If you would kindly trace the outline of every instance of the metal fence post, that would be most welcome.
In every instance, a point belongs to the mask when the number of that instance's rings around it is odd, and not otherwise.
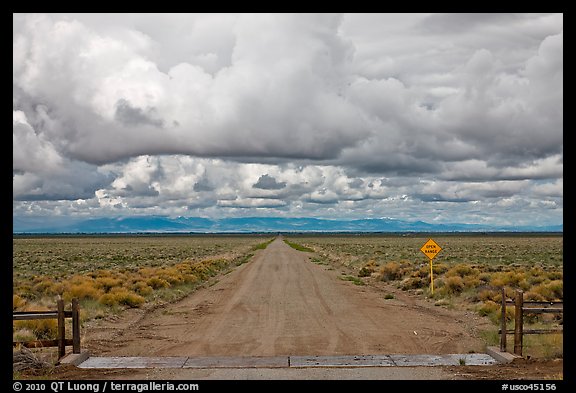
[[[522,356],[523,338],[523,291],[517,289],[516,293],[515,306],[515,318],[514,341],[514,353],[517,355]]]

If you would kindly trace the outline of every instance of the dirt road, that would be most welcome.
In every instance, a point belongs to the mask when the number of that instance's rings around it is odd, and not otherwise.
[[[134,310],[117,321],[101,323],[88,329],[84,340],[88,349],[95,355],[110,356],[255,356],[310,355],[432,354],[484,352],[484,343],[472,333],[475,322],[470,314],[445,309],[398,292],[394,299],[384,299],[384,292],[371,286],[356,286],[353,282],[341,280],[342,272],[309,262],[309,254],[292,249],[278,238],[265,249],[258,251],[252,261],[221,277],[216,284],[199,290],[181,301],[150,311]]]

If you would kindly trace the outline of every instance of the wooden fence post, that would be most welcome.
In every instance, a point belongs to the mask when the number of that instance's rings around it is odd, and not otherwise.
[[[516,293],[515,306],[515,318],[514,341],[514,353],[517,355],[522,356],[523,338],[523,291],[517,289]]]
[[[502,287],[501,291],[502,295],[501,304],[501,328],[500,347],[500,351],[502,352],[506,352],[507,329],[506,316],[506,296],[504,287]]]
[[[65,357],[65,324],[64,301],[60,296],[57,302],[57,319],[58,341],[58,352],[59,358]]]
[[[72,301],[72,320],[73,342],[73,354],[80,354],[80,331],[79,308],[79,302],[77,298],[73,298]]]

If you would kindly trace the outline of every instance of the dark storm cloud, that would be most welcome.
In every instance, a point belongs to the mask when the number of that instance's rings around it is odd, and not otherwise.
[[[286,187],[286,182],[279,182],[273,177],[267,174],[261,175],[257,182],[253,185],[253,188],[257,188],[267,190],[278,190],[282,189]]]

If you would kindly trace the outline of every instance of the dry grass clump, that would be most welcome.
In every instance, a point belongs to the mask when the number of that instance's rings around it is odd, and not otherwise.
[[[476,306],[476,310],[480,316],[486,316],[490,319],[493,324],[499,324],[501,319],[501,304],[490,300],[486,300]],[[509,322],[514,320],[515,312],[514,307],[506,307],[506,321]]]
[[[491,278],[491,274],[487,272],[482,272],[478,275],[478,279],[481,281],[482,285],[488,284],[490,282]]]
[[[447,264],[441,263],[433,263],[433,269],[432,267],[433,273],[433,274],[437,275],[441,275],[445,273],[449,270],[449,266]]]
[[[500,304],[502,299],[502,295],[500,290],[488,288],[483,288],[478,291],[475,297],[472,297],[471,300],[474,301],[478,302],[479,301],[483,302],[490,301]]]
[[[94,282],[87,282],[83,284],[72,284],[63,292],[62,297],[65,302],[70,302],[74,298],[78,298],[79,300],[90,299],[98,299],[102,296],[103,292],[95,286]]]
[[[547,301],[547,299],[539,293],[533,291],[529,291],[524,293],[524,301],[528,301],[543,302]]]
[[[189,284],[193,284],[199,282],[200,280],[197,276],[191,273],[184,273],[183,275],[184,283]]]
[[[510,271],[500,271],[492,273],[490,281],[490,285],[497,287],[503,287],[507,286],[512,287],[518,287],[520,282],[526,280],[525,273]]]
[[[547,272],[548,279],[551,280],[563,280],[563,272],[561,271],[549,271],[551,272]]]
[[[33,287],[32,285],[32,290],[35,292],[44,294],[49,293],[51,288],[54,283],[52,279],[44,277],[35,277],[32,281]]]
[[[167,288],[170,287],[170,283],[167,280],[156,277],[152,277],[146,280],[146,284],[155,290],[163,288]]]
[[[561,301],[563,298],[563,281],[559,280],[555,280],[553,281],[545,282],[533,287],[530,291],[531,296],[536,296],[545,299],[542,301]]]
[[[103,276],[105,277],[97,277],[95,280],[95,286],[103,290],[105,293],[110,291],[112,288],[123,285],[122,284],[122,280],[115,278],[107,276]]]
[[[137,281],[132,284],[131,289],[132,290],[136,293],[142,296],[147,296],[151,294],[154,290],[154,288],[148,285],[146,282],[142,281]]]
[[[401,282],[400,286],[402,290],[408,290],[422,288],[428,285],[428,281],[416,276],[417,277],[410,277],[405,279]]]
[[[144,297],[139,295],[134,292],[124,288],[114,287],[110,292],[103,295],[99,298],[98,303],[108,306],[113,306],[122,305],[134,308],[138,307],[144,303],[145,301]]]
[[[379,272],[380,274],[381,280],[386,281],[390,281],[397,280],[401,279],[403,275],[403,271],[400,264],[392,261],[393,262],[388,262],[382,266]]]
[[[444,294],[450,296],[459,294],[463,291],[465,286],[464,281],[461,276],[455,275],[457,276],[451,276],[445,277],[444,284],[440,289],[440,294]]]
[[[501,309],[501,305],[491,300],[486,300],[477,307],[477,312],[482,316],[487,316],[491,314],[492,313],[496,313],[500,311]]]
[[[462,278],[466,277],[467,276],[478,276],[479,274],[480,273],[478,269],[474,268],[467,264],[461,263],[460,263],[448,269],[445,274],[446,277],[453,277],[458,276]]]
[[[370,276],[377,271],[378,265],[375,260],[370,260],[359,270],[358,277],[366,277]]]

